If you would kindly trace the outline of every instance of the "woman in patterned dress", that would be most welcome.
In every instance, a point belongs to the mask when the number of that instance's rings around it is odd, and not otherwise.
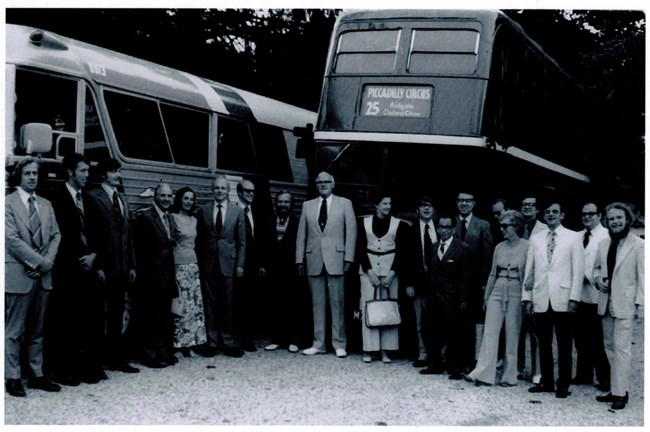
[[[181,310],[175,324],[174,346],[186,357],[190,356],[190,348],[206,343],[207,339],[205,326],[204,309],[201,291],[197,258],[195,251],[195,245],[197,220],[192,214],[195,202],[195,193],[190,187],[184,187],[176,192],[172,213],[176,226],[174,254],[176,273],[176,278],[179,291],[179,301]]]

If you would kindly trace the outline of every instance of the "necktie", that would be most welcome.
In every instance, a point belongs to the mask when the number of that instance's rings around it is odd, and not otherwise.
[[[461,235],[461,240],[465,241],[465,237],[467,232],[467,221],[466,219],[462,219],[461,222],[461,232],[460,237]]]
[[[120,205],[120,200],[117,191],[115,191],[112,198],[113,202],[113,207],[115,218],[117,222],[120,227],[122,226],[124,222],[124,218]]]
[[[168,213],[166,211],[163,215],[163,220],[166,232],[169,239],[171,239],[171,222],[169,218],[170,217]]]
[[[250,207],[247,206],[244,208],[245,216],[246,231],[250,233],[251,237],[254,237],[253,228],[251,221]]]
[[[586,248],[588,246],[590,239],[591,233],[588,229],[584,234],[583,243],[584,248]]]
[[[446,243],[442,242],[440,244],[439,254],[438,255],[439,259],[442,259],[443,255],[444,257],[445,249],[445,244]]]
[[[433,244],[430,235],[429,230],[430,228],[428,224],[426,224],[425,227],[423,246],[424,250],[423,256],[424,264],[423,262],[425,271],[431,262],[433,250]]]
[[[286,222],[287,222],[286,218],[279,218],[278,225],[277,223],[276,230],[277,240],[280,241],[282,240],[283,236],[286,231]]]
[[[84,211],[82,201],[82,196],[81,191],[77,191],[75,198],[75,203],[78,210],[79,215],[80,227],[80,239],[83,244],[87,246],[87,239],[85,235],[85,228]]]
[[[327,203],[326,199],[323,199],[321,204],[319,216],[318,221],[321,231],[324,231],[327,221]]]
[[[615,267],[616,261],[616,256],[618,247],[619,239],[612,238],[611,241],[607,256],[608,283],[609,288],[611,289],[612,275]]]
[[[32,194],[28,199],[29,205],[29,217],[31,236],[36,250],[40,251],[41,246],[42,248],[42,243],[41,224],[39,215],[36,208],[35,202],[35,198]]]
[[[222,205],[218,203],[218,210],[215,223],[215,229],[218,237],[220,237],[220,236],[222,229],[223,224],[222,221]]]
[[[548,263],[550,264],[552,260],[552,257],[555,246],[556,240],[556,232],[554,231],[550,231],[547,237],[547,255]]]

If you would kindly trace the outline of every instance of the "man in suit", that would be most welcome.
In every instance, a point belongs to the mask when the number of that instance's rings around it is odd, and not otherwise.
[[[332,194],[336,181],[328,172],[320,172],[315,182],[320,197],[304,202],[298,229],[296,245],[296,262],[300,277],[307,275],[311,293],[314,333],[312,347],[303,351],[303,355],[312,355],[326,352],[326,313],[328,298],[331,312],[332,330],[332,344],[338,358],[347,357],[344,311],[344,273],[349,270],[354,260],[357,230],[354,212],[350,200]]]
[[[61,237],[53,209],[49,201],[35,194],[38,181],[39,164],[35,159],[25,158],[16,164],[15,171],[18,187],[15,191],[6,197],[5,208],[5,368],[6,390],[11,396],[22,397],[26,396],[21,379],[20,351],[24,350],[30,371],[29,387],[50,392],[60,391],[60,386],[50,381],[43,373],[43,326],[49,291],[52,289],[51,274]]]
[[[441,351],[446,343],[447,368],[449,375],[449,379],[456,380],[461,378],[463,344],[460,321],[468,307],[470,275],[471,269],[469,245],[454,236],[455,224],[453,218],[450,214],[441,214],[438,221],[437,232],[440,240],[433,245],[433,252],[429,265],[429,279],[428,288],[424,294],[423,330],[428,358],[428,365],[426,369],[419,370],[421,374],[441,374],[443,370]]]
[[[408,228],[407,248],[410,257],[406,261],[412,268],[402,277],[406,295],[411,301],[414,312],[418,346],[418,357],[413,363],[413,367],[426,367],[428,363],[426,347],[424,342],[422,324],[423,302],[424,294],[429,291],[427,287],[430,280],[429,269],[433,254],[433,244],[437,242],[436,230],[433,218],[435,211],[431,197],[426,194],[419,198],[417,210],[418,220]]]
[[[126,360],[126,349],[123,334],[123,327],[127,292],[136,279],[135,258],[129,216],[129,206],[124,196],[117,189],[121,181],[121,164],[117,160],[108,158],[99,162],[97,170],[102,182],[100,186],[88,192],[88,198],[86,209],[89,240],[95,246],[97,255],[94,263],[100,291],[104,297],[105,307],[104,319],[106,332],[107,369],[127,373],[138,373],[138,369],[131,366]]]
[[[593,203],[586,203],[582,209],[582,222],[584,229],[578,233],[582,241],[585,255],[585,271],[580,302],[575,317],[574,339],[577,353],[577,359],[576,376],[571,383],[589,385],[593,384],[594,368],[598,381],[598,388],[604,391],[610,391],[610,369],[603,343],[602,323],[597,311],[599,292],[594,280],[594,267],[598,252],[598,246],[601,241],[608,237],[607,229],[602,226],[600,209]]]
[[[175,364],[177,360],[173,353],[174,324],[171,309],[172,298],[179,296],[176,284],[173,250],[176,227],[169,211],[174,196],[170,184],[160,183],[155,190],[153,206],[139,213],[134,224],[136,260],[137,264],[138,280],[134,301],[134,318],[139,324],[142,346],[142,354],[141,363],[148,368],[160,368]]]
[[[632,211],[623,203],[615,202],[606,206],[606,225],[610,235],[599,244],[594,274],[596,283],[599,290],[598,313],[602,318],[605,349],[611,366],[611,392],[596,398],[599,402],[612,402],[611,409],[623,409],[630,398],[627,391],[631,367],[631,349],[634,318],[638,316],[638,308],[644,304],[644,241],[629,231],[634,218]]]
[[[293,198],[288,191],[279,191],[275,199],[275,215],[265,225],[274,233],[269,238],[269,246],[266,251],[269,261],[267,276],[268,298],[272,307],[272,316],[270,316],[272,328],[272,343],[265,347],[265,351],[273,351],[283,346],[287,346],[290,352],[295,353],[299,351],[299,345],[304,333],[303,329],[307,327],[305,313],[305,308],[308,303],[307,290],[303,278],[299,279],[295,269],[295,256],[296,242],[299,220],[292,212]]]
[[[89,175],[89,162],[83,155],[74,153],[65,157],[62,164],[67,180],[54,197],[52,203],[62,236],[53,272],[53,284],[55,288],[49,297],[46,319],[45,366],[52,380],[61,384],[75,386],[81,382],[93,384],[107,378],[102,366],[101,347],[104,331],[102,318],[103,310],[102,296],[98,292],[94,270],[94,263],[97,255],[94,246],[89,241],[86,218],[85,204],[89,199],[84,189]]]
[[[560,203],[553,202],[545,208],[544,215],[547,229],[536,234],[530,238],[523,284],[522,301],[529,316],[534,313],[535,329],[539,342],[542,378],[539,384],[529,389],[530,393],[555,392],[557,398],[565,398],[570,395],[569,388],[571,380],[572,366],[571,314],[575,313],[581,294],[584,275],[584,252],[581,241],[576,232],[567,229],[560,224],[564,216]],[[553,328],[557,339],[558,359],[558,381],[554,383],[553,334]]]
[[[220,175],[215,178],[213,188],[214,200],[200,207],[197,213],[197,231],[196,248],[200,271],[201,285],[205,311],[208,342],[206,349],[202,354],[208,356],[215,356],[220,346],[224,355],[232,357],[242,357],[244,354],[235,335],[234,288],[234,277],[241,278],[244,274],[246,247],[245,215],[241,208],[228,201],[228,195],[230,191],[230,184],[225,176]]]
[[[235,299],[235,311],[238,333],[240,340],[241,347],[244,351],[253,352],[257,350],[253,342],[256,330],[256,324],[261,320],[259,308],[260,300],[260,277],[263,277],[266,271],[264,262],[266,257],[261,250],[264,243],[264,233],[263,222],[259,216],[259,212],[254,208],[253,203],[255,199],[255,186],[250,180],[242,180],[237,185],[237,193],[240,200],[235,204],[243,210],[245,218],[246,234],[246,249],[244,269],[244,276],[236,280]]]
[[[456,219],[456,230],[455,235],[469,246],[470,250],[471,270],[471,276],[468,288],[468,308],[462,313],[460,334],[462,347],[461,360],[463,364],[464,372],[469,373],[474,367],[482,336],[484,313],[482,307],[485,288],[490,271],[493,247],[493,239],[489,223],[473,215],[472,211],[475,205],[475,196],[469,193],[461,192],[457,198],[458,215]]]

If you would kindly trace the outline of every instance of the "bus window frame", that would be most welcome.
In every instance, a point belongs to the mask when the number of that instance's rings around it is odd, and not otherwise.
[[[357,76],[366,75],[391,75],[397,72],[400,54],[400,45],[402,44],[404,29],[401,25],[394,28],[385,28],[381,29],[365,28],[354,28],[344,29],[339,32],[336,49],[334,54],[333,65],[331,71],[333,75],[353,75]],[[342,51],[341,46],[343,38],[346,34],[366,32],[397,32],[396,42],[393,51],[381,50],[374,51],[370,50],[350,50]],[[394,54],[392,69],[386,71],[370,72],[338,72],[337,69],[339,62],[339,58],[341,54],[348,55],[359,54],[357,55],[370,54]]]
[[[213,139],[210,141],[214,143],[213,147],[215,148],[214,166],[216,171],[222,173],[255,176],[264,176],[261,172],[251,129],[251,123],[246,119],[239,117],[233,117],[235,116],[219,113],[212,113],[216,118],[216,132]],[[238,171],[219,167],[218,160],[220,125],[219,127],[220,120],[225,118],[231,121],[235,121],[243,123],[246,127],[246,130],[253,153],[254,167],[254,171]]]
[[[480,59],[480,46],[482,38],[481,30],[471,27],[459,27],[455,28],[451,27],[429,27],[413,26],[409,28],[411,34],[409,40],[409,45],[406,54],[406,67],[405,71],[407,76],[438,76],[442,75],[449,76],[474,76],[477,72]],[[430,51],[414,50],[416,39],[416,35],[418,31],[425,32],[472,32],[476,33],[476,38],[473,51]],[[473,54],[475,59],[474,63],[474,67],[471,72],[467,72],[445,71],[444,73],[438,72],[427,72],[421,71],[415,72],[411,72],[411,65],[413,54],[431,54],[429,55],[441,54],[454,56],[455,55],[466,55]]]

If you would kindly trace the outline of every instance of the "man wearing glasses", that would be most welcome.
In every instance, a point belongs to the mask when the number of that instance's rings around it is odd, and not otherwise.
[[[564,215],[560,203],[552,202],[545,208],[544,217],[547,224],[547,229],[536,234],[530,238],[523,285],[522,300],[527,315],[534,315],[536,333],[539,341],[542,377],[539,384],[529,389],[530,393],[555,392],[557,398],[565,398],[570,395],[569,388],[571,382],[572,358],[571,315],[576,312],[582,289],[582,284],[585,272],[584,267],[584,252],[581,241],[577,233],[562,226]],[[557,340],[558,364],[558,381],[554,381],[553,338],[553,329]]]
[[[312,347],[303,351],[303,355],[314,355],[326,352],[326,320],[327,302],[329,299],[332,325],[332,345],[338,358],[347,357],[344,312],[344,273],[349,270],[354,260],[357,229],[354,211],[350,200],[332,194],[335,184],[333,176],[326,172],[320,172],[315,181],[319,196],[304,203],[298,229],[296,244],[296,262],[300,277],[307,275],[312,298],[312,306],[314,333]]]
[[[601,318],[597,315],[597,308],[599,296],[599,291],[595,284],[594,267],[598,253],[598,246],[601,241],[608,237],[607,229],[601,224],[601,212],[595,203],[587,203],[583,206],[581,215],[584,228],[579,234],[584,248],[585,258],[585,272],[580,302],[576,316],[574,337],[577,354],[576,376],[572,382],[579,385],[589,385],[593,384],[594,368],[598,382],[597,387],[600,391],[610,391],[610,368],[604,348]]]

